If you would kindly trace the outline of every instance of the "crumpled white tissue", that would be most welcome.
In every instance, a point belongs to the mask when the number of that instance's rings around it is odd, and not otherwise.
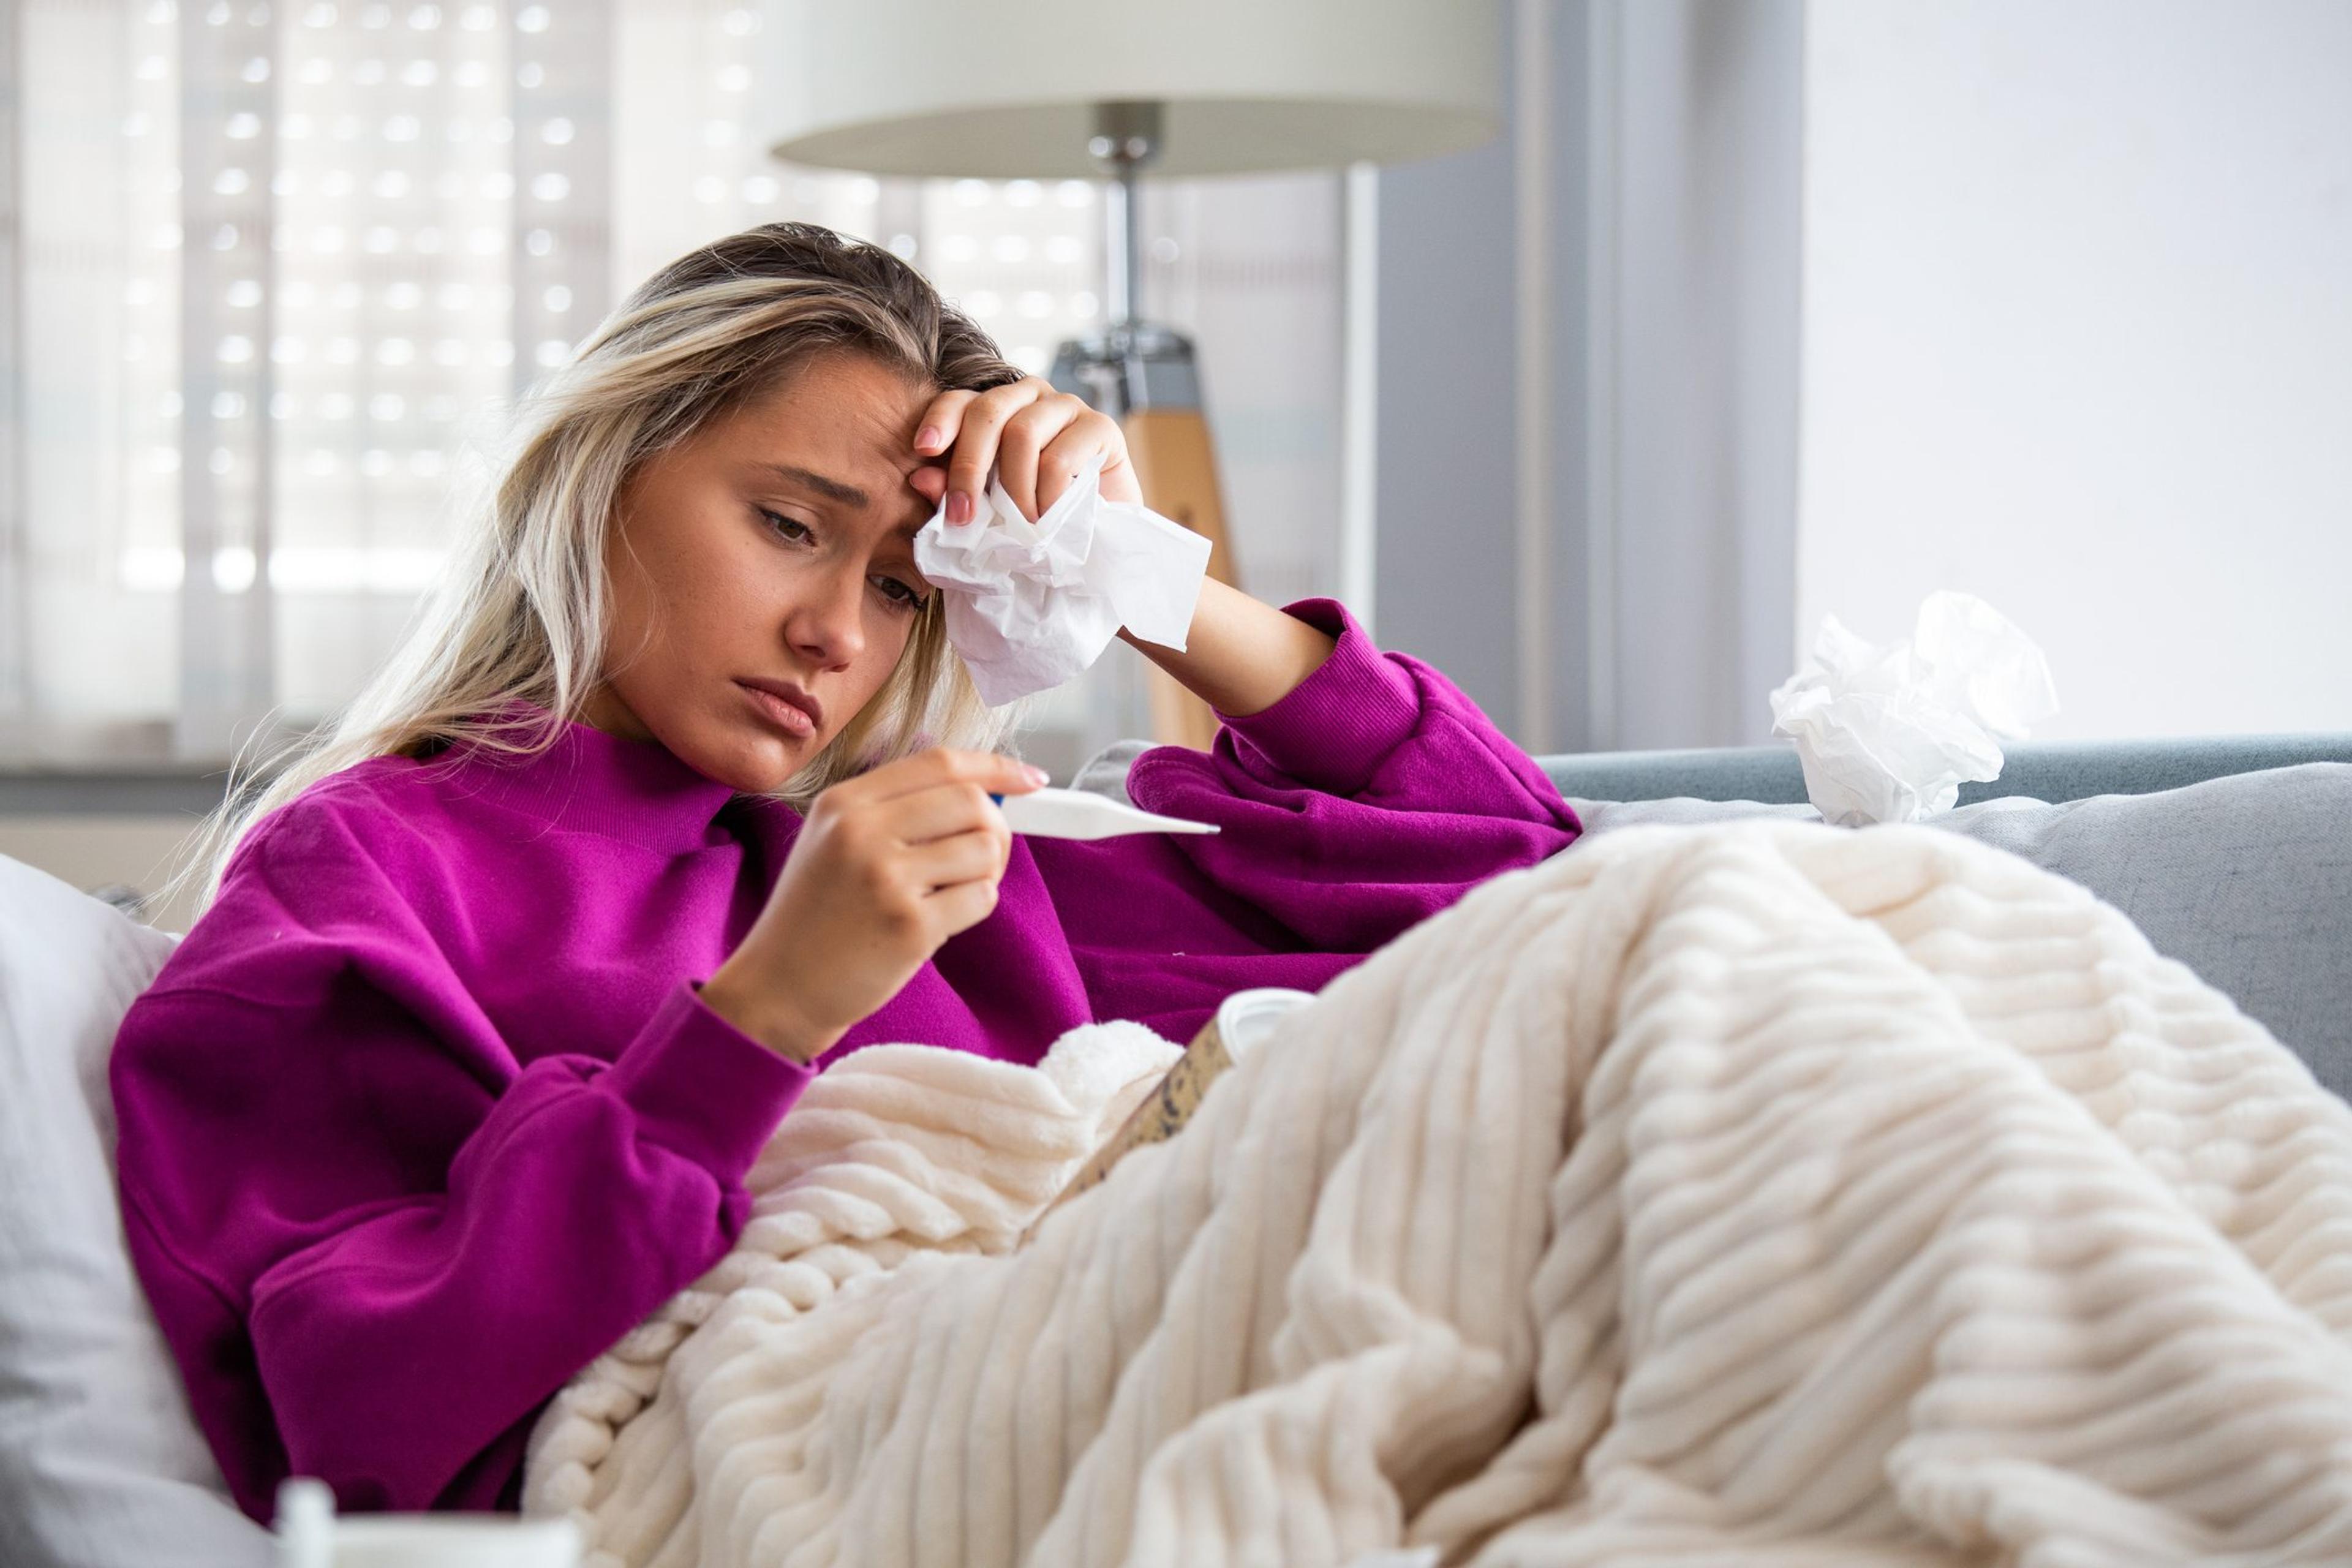
[[[983,700],[994,707],[1058,685],[1092,665],[1122,626],[1140,639],[1182,650],[1212,552],[1209,539],[1136,503],[1104,500],[1098,484],[1103,454],[1080,473],[1034,524],[1024,518],[994,474],[970,523],[950,525],[943,506],[913,538],[917,565],[934,588],[945,595],[946,635],[969,668]]]
[[[1923,601],[1911,640],[1883,647],[1864,640],[1825,615],[1810,659],[1769,697],[1775,734],[1796,741],[1809,797],[1826,822],[1849,826],[1916,820],[1955,805],[1960,782],[1995,780],[2005,762],[1999,738],[2016,742],[2059,710],[2047,660],[2041,647],[1981,599],[1954,591],[1937,591]]]

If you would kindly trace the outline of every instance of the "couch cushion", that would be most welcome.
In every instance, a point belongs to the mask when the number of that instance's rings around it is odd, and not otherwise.
[[[14,1568],[238,1568],[269,1562],[270,1539],[233,1506],[216,1463],[189,1415],[184,1388],[128,1259],[112,1171],[114,1128],[106,1069],[120,1017],[170,952],[171,940],[45,874],[0,856],[0,1561]]]

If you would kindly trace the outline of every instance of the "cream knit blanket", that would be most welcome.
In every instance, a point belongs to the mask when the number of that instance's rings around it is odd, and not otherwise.
[[[2352,1562],[2352,1114],[2266,1034],[2078,887],[1957,835],[1777,823],[1618,832],[1493,881],[1339,978],[1214,1088],[1181,1137],[1136,1152],[1013,1250],[1020,1231],[1174,1048],[1130,1025],[1074,1030],[1035,1070],[912,1046],[869,1048],[826,1073],[784,1124],[753,1179],[760,1212],[729,1258],[566,1388],[533,1436],[525,1510],[579,1518],[597,1564],[1331,1565],[1400,1542],[1441,1548],[1448,1563],[2242,1564]]]

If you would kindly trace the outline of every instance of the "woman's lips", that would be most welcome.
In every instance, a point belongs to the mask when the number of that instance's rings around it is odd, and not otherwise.
[[[773,723],[797,738],[808,738],[814,735],[816,726],[809,714],[777,694],[739,682],[739,687],[748,694],[761,712]]]

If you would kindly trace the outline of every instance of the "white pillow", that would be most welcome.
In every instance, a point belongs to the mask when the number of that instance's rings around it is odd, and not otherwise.
[[[172,950],[172,940],[37,870],[0,856],[0,1561],[14,1568],[258,1568],[272,1559],[270,1536],[238,1510],[187,1406],[184,1389],[127,1257],[113,1174],[114,1121],[106,1069],[119,1020]]]

